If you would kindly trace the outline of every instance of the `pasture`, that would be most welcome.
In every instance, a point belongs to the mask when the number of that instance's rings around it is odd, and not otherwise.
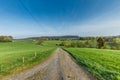
[[[42,45],[38,45],[37,46],[36,41],[32,40],[16,40],[13,42],[0,42],[0,77],[1,77],[15,73],[31,67],[41,62],[47,58],[48,57],[52,55],[55,50],[59,47],[58,45],[62,43],[64,41],[58,40],[48,40],[44,41]],[[101,49],[89,48],[81,48],[73,47],[75,48],[69,47],[61,46],[62,47],[73,56],[73,57],[76,61],[93,75],[99,79],[100,80],[120,80],[120,51],[118,50]],[[68,40],[64,40],[65,44],[69,44],[73,41]],[[83,44],[82,43],[82,41],[79,41],[79,45]]]
[[[120,51],[118,50],[114,50],[100,49],[84,48],[65,48],[65,50],[67,50],[74,58],[78,63],[94,75],[100,80],[120,80]]]
[[[52,44],[48,44],[50,43],[49,41],[43,42],[46,44],[44,45],[45,44],[41,45],[36,45],[36,41],[30,40],[16,40],[13,42],[9,42],[3,43],[5,42],[0,42],[0,77],[5,76],[11,74],[15,72],[17,72],[30,67],[44,60],[49,56],[53,54],[52,53],[56,50],[56,46],[48,46],[48,45],[52,45],[54,42]],[[46,45],[47,44],[47,47]]]

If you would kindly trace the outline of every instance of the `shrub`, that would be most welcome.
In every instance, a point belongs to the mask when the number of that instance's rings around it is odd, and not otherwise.
[[[44,39],[39,39],[37,42],[38,45],[42,45],[42,44],[44,41]]]
[[[0,36],[0,42],[12,42],[13,41],[13,37],[11,36]]]

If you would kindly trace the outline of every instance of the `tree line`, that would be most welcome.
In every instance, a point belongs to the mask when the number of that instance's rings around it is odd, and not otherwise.
[[[56,46],[59,46],[72,47],[87,48],[94,48],[103,49],[107,49],[120,50],[120,37],[119,36],[117,37],[81,37],[78,39],[70,39],[72,38],[68,39],[61,39],[61,38],[57,40],[60,40],[61,42],[62,43],[57,43]],[[41,44],[46,40],[50,40],[47,38],[40,38],[37,40],[37,44],[39,45],[43,45]]]
[[[118,37],[84,37],[86,38],[82,38],[78,40],[71,40],[70,42],[64,41],[62,41],[59,45],[59,46],[72,47],[88,48],[92,48],[105,49],[109,49],[120,50],[120,38]]]

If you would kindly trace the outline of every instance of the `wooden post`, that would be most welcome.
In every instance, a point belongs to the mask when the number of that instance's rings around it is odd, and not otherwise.
[[[36,51],[35,53],[35,58],[36,56]]]
[[[3,66],[4,65],[0,64],[0,71],[2,71]]]
[[[0,64],[0,71],[2,71],[2,64]]]
[[[24,57],[22,59],[24,64],[25,59],[24,61]]]

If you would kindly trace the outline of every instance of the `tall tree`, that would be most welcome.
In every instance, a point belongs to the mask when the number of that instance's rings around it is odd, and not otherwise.
[[[102,37],[99,37],[97,40],[97,44],[98,42],[97,47],[100,49],[104,47],[105,40],[104,42],[104,39]]]

